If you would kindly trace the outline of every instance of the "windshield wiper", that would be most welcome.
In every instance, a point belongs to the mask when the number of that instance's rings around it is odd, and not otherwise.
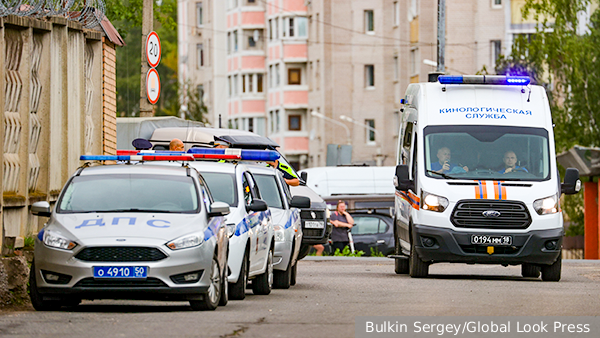
[[[437,172],[432,170],[426,170],[426,172],[434,174],[439,175],[444,178],[447,179],[457,179],[457,178],[450,176],[446,174]]]
[[[111,213],[130,212],[149,212],[147,213],[156,212],[162,212],[169,213],[173,211],[159,210],[144,209],[134,208],[129,208],[127,209],[123,209],[103,210],[99,210],[96,212]]]

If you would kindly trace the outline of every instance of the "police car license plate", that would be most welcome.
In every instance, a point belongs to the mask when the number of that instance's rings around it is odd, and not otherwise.
[[[495,236],[489,235],[471,235],[471,244],[482,245],[494,245],[505,246],[512,245],[512,236],[508,235],[499,235]]]
[[[148,267],[144,266],[93,266],[94,278],[146,278],[147,276]]]
[[[324,228],[324,222],[320,221],[305,221],[305,228],[317,229],[321,229]]]

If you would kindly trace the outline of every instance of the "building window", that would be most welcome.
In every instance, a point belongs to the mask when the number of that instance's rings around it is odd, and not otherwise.
[[[284,27],[283,36],[289,38],[306,38],[308,34],[307,28],[308,22],[307,17],[286,17],[283,19]]]
[[[318,60],[316,61],[315,78],[315,86],[316,90],[320,90],[320,61]]]
[[[230,76],[228,76],[228,85],[229,89],[228,87],[229,92],[228,93],[229,97],[232,97],[232,88],[233,90],[232,83],[232,77]]]
[[[246,74],[242,76],[242,92],[251,94],[256,93],[263,93],[263,74]]]
[[[374,65],[365,65],[365,87],[373,87],[375,86],[374,71]]]
[[[289,115],[288,118],[288,129],[291,131],[300,131],[301,129],[301,115]]]
[[[204,57],[203,48],[203,44],[197,44],[197,62],[198,68],[203,67],[204,65]]]
[[[491,43],[491,63],[490,63],[492,67],[490,68],[495,68],[496,64],[496,62],[500,56],[501,54],[501,40],[492,40]]]
[[[277,110],[275,112],[275,132],[279,132],[280,130],[280,112],[281,111]]]
[[[232,43],[231,41],[232,37],[231,32],[228,32],[227,35],[227,54],[231,54],[231,49]]]
[[[233,51],[236,52],[238,51],[238,33],[237,31],[233,31]]]
[[[399,79],[399,61],[398,56],[394,56],[394,81],[398,81]]]
[[[247,0],[248,3],[255,3],[255,0]]]
[[[318,44],[320,35],[319,30],[319,13],[316,13],[315,26],[316,26],[315,31],[316,29],[316,41]]]
[[[502,6],[502,0],[491,0],[492,9],[493,8],[501,8]]]
[[[393,20],[394,26],[399,26],[400,22],[400,13],[398,0],[393,3],[393,11],[392,16],[393,14]]]
[[[307,75],[308,85],[309,91],[312,91],[313,83],[314,70],[313,66],[313,62],[311,61],[309,64],[309,69]]]
[[[299,68],[289,68],[288,71],[288,85],[300,85],[301,83],[301,69]]]
[[[410,52],[410,68],[411,76],[416,74],[417,73],[418,73],[418,59],[417,55],[418,51],[417,49],[412,49]]]
[[[268,76],[268,88],[273,88],[274,86],[274,80],[273,75],[274,77],[273,69],[273,65],[269,65]]]
[[[256,90],[258,93],[262,93],[263,91],[263,74],[257,74],[256,79],[257,79]]]
[[[279,87],[280,83],[280,69],[279,64],[276,64],[275,67],[275,87]]]
[[[201,84],[197,86],[197,90],[198,98],[199,102],[203,103],[204,95],[204,86]]]
[[[202,27],[203,25],[203,3],[201,2],[197,2],[196,5],[196,13],[197,25],[198,27]]]
[[[364,13],[364,17],[365,33],[374,33],[374,15],[373,10],[365,10]]]
[[[271,19],[269,19],[268,22],[269,37],[269,41],[272,41],[273,39],[273,20]]]
[[[366,119],[365,122],[366,127],[367,125],[366,132],[366,142],[369,143],[373,143],[376,141],[375,136],[375,120],[373,119]]]
[[[238,94],[238,75],[234,75],[233,80],[233,95],[235,98]]]
[[[248,39],[248,47],[256,47],[256,41],[255,41],[253,36],[249,36]]]

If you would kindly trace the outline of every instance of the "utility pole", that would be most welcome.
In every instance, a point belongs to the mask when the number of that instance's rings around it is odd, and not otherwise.
[[[154,115],[153,106],[148,100],[146,89],[146,77],[150,67],[146,55],[146,40],[150,32],[153,31],[153,0],[143,0],[142,36],[141,67],[141,81],[140,104],[140,110],[139,117],[150,117]]]
[[[445,73],[445,34],[446,18],[445,11],[446,7],[445,4],[446,0],[438,0],[438,12],[437,47],[437,73]]]

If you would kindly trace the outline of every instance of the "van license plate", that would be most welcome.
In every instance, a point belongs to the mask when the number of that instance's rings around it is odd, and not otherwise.
[[[471,244],[482,245],[494,245],[505,246],[512,245],[512,236],[508,235],[500,235],[496,236],[486,235],[472,235],[471,240]]]
[[[147,276],[148,267],[144,266],[93,266],[94,278],[146,278]]]
[[[323,229],[324,227],[324,222],[320,221],[305,221],[305,228],[318,229]]]

